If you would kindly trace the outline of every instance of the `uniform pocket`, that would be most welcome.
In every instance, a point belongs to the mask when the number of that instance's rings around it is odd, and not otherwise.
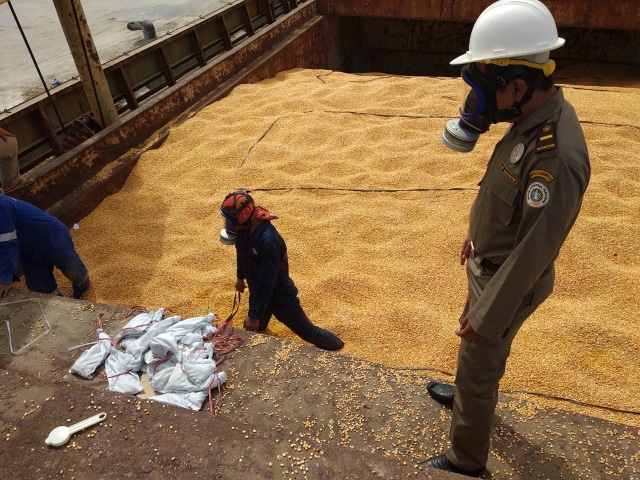
[[[517,186],[505,181],[492,186],[490,191],[491,195],[489,210],[493,216],[499,220],[503,225],[509,225],[512,221],[517,208],[516,200],[519,196],[519,190]]]

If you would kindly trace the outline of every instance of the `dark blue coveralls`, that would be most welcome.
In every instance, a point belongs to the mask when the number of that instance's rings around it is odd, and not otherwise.
[[[260,319],[258,331],[266,329],[272,315],[304,340],[318,346],[324,342],[328,332],[314,325],[309,319],[301,306],[297,296],[298,290],[289,276],[287,249],[285,242],[270,221],[262,221],[250,235],[248,230],[239,232],[235,246],[237,255],[237,279],[246,279],[250,293],[248,317]]]
[[[32,291],[50,294],[60,293],[53,273],[54,267],[59,269],[74,285],[74,298],[79,298],[83,286],[88,284],[88,271],[76,251],[67,227],[53,216],[29,203],[0,194],[0,282],[10,284],[19,267],[23,272],[27,288]]]

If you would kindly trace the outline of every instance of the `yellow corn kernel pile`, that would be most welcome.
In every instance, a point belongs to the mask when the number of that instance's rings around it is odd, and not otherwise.
[[[468,212],[491,151],[507,125],[493,125],[468,155],[454,152],[441,144],[440,135],[447,120],[457,115],[461,93],[461,79],[389,76],[384,74],[354,75],[322,70],[292,70],[257,84],[243,85],[173,129],[161,148],[144,153],[121,191],[108,198],[73,231],[75,244],[90,270],[92,284],[87,299],[127,307],[141,304],[152,311],[161,307],[184,318],[214,312],[224,319],[232,310],[235,275],[235,250],[217,240],[223,222],[217,210],[225,194],[239,187],[251,188],[256,201],[281,218],[273,222],[287,241],[292,277],[300,290],[301,302],[313,322],[338,334],[346,343],[344,354],[384,364],[424,369],[425,375],[449,381],[455,369],[458,338],[453,334],[466,296],[465,268],[459,265],[459,247],[466,234]],[[590,150],[593,173],[582,212],[558,259],[555,293],[526,323],[515,343],[501,389],[539,392],[627,410],[640,411],[639,328],[640,252],[640,165],[636,152],[640,142],[639,83],[572,76],[555,77],[581,118]],[[533,401],[640,426],[639,417],[534,397]],[[273,319],[268,334],[296,341],[302,341]],[[240,327],[248,306],[245,295],[235,324]]]

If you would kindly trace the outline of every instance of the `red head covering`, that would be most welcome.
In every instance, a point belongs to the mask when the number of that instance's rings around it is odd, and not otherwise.
[[[254,211],[253,216],[260,220],[267,221],[273,220],[278,218],[278,216],[270,214],[270,212],[265,208],[260,206],[256,206]]]
[[[269,221],[278,218],[277,216],[270,214],[266,208],[259,206],[255,206],[254,201],[247,191],[237,191],[227,195],[224,200],[220,208],[220,213],[226,218],[239,225],[242,225],[248,222],[252,216],[262,221]]]
[[[251,217],[255,208],[254,201],[248,193],[239,191],[228,194],[225,198],[220,208],[220,213],[229,220],[240,225],[245,224]]]

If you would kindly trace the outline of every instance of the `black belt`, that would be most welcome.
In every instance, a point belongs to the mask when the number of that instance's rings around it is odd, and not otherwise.
[[[489,273],[494,274],[499,270],[500,265],[490,262],[490,261],[483,257],[480,263],[484,270]],[[475,257],[479,255],[474,251],[472,251],[472,256]]]
[[[496,273],[500,267],[500,265],[498,265],[487,260],[487,259],[483,258],[480,263],[484,270],[492,274]]]

